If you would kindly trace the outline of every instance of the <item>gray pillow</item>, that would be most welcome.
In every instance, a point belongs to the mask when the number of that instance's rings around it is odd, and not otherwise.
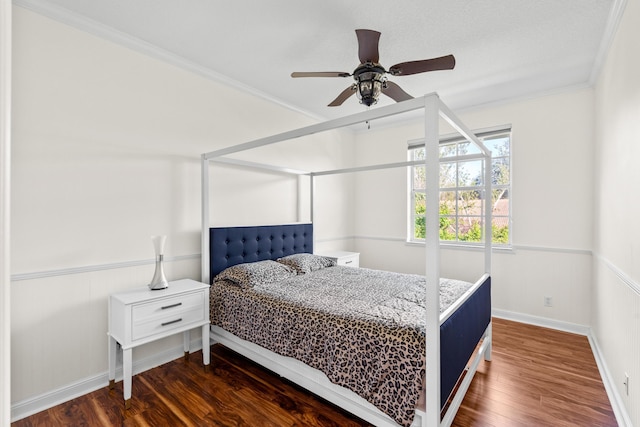
[[[336,261],[330,258],[325,257],[308,253],[299,253],[277,259],[277,262],[285,265],[293,269],[299,274],[303,274],[329,267],[336,266]]]
[[[215,281],[222,280],[228,280],[240,286],[252,287],[259,284],[276,282],[296,275],[295,271],[283,264],[270,260],[258,261],[258,262],[238,264],[224,270],[215,277]]]

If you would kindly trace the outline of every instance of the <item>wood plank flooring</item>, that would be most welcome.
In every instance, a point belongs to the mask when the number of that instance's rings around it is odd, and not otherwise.
[[[133,377],[132,409],[124,410],[121,381],[113,391],[106,387],[16,422],[12,426],[293,426],[368,426],[370,425],[271,373],[220,345],[214,345],[211,350],[212,364],[209,370],[202,368],[202,352],[191,354],[187,360],[179,359]],[[482,362],[454,422],[454,426],[617,426],[616,422],[586,337],[494,318],[493,328],[494,334],[492,362]]]

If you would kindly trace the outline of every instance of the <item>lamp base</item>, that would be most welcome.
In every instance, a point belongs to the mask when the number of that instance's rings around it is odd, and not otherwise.
[[[162,282],[160,283],[150,284],[148,285],[150,290],[160,290],[168,288],[168,282]]]
[[[153,278],[151,282],[148,286],[149,286],[150,290],[160,290],[168,288],[168,281],[165,276],[163,269],[163,255],[158,255],[156,259],[155,268],[155,272]]]

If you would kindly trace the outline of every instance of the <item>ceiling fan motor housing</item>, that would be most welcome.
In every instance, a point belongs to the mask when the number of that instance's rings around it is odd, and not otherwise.
[[[378,64],[366,63],[361,65],[354,71],[353,76],[357,83],[357,93],[361,103],[367,106],[370,106],[376,103],[380,94],[385,87],[386,89],[386,70]]]

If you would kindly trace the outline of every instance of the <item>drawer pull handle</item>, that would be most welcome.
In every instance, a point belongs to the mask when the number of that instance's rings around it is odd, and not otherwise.
[[[345,261],[345,264],[349,264],[353,262],[352,260],[348,260],[350,261]]]
[[[182,305],[182,302],[178,302],[180,303],[176,303],[171,305],[161,307],[162,311],[163,310],[175,307]]]
[[[182,321],[182,318],[181,318],[167,322],[165,322],[161,323],[161,326],[165,326],[176,323]]]

